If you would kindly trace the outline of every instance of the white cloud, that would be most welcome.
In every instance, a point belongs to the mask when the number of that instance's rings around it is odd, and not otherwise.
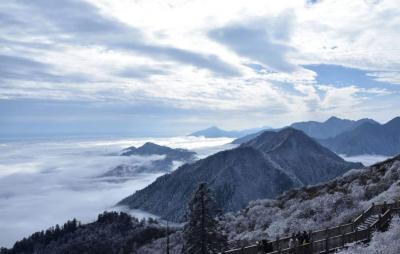
[[[0,147],[0,246],[10,246],[16,241],[36,231],[45,229],[73,218],[87,222],[94,220],[98,213],[106,209],[112,209],[115,204],[123,198],[151,183],[159,174],[141,174],[131,178],[127,181],[115,182],[109,182],[95,177],[121,164],[144,164],[157,157],[115,156],[121,149],[132,145],[139,146],[148,141],[152,141],[162,145],[168,145],[173,147],[189,148],[199,152],[200,158],[228,147],[223,145],[233,140],[228,138],[211,139],[190,137],[177,137],[175,138],[141,139],[106,139],[102,140],[86,139],[47,141],[19,141],[2,143]]]
[[[322,1],[312,4],[302,0],[290,1],[213,1],[209,0],[143,1],[118,0],[114,1],[96,0],[63,2],[71,8],[59,8],[58,15],[74,14],[71,18],[66,17],[61,19],[51,12],[35,7],[51,5],[51,1],[41,0],[27,5],[17,1],[12,4],[0,3],[0,10],[8,15],[0,31],[4,43],[0,47],[0,54],[8,56],[23,56],[44,64],[40,70],[41,76],[33,80],[14,79],[4,75],[0,88],[0,99],[28,98],[54,100],[117,101],[135,104],[141,103],[160,104],[165,107],[220,112],[233,111],[241,115],[253,110],[243,125],[247,126],[263,117],[268,117],[269,124],[287,124],[281,120],[290,117],[324,117],[335,96],[331,89],[320,89],[318,94],[310,87],[306,89],[301,86],[316,84],[316,73],[300,66],[306,64],[335,64],[367,70],[376,80],[399,84],[400,52],[398,47],[400,18],[397,0],[388,0],[376,2],[357,0],[349,2],[344,0]],[[240,27],[254,32],[239,44],[231,37],[210,36],[211,31],[222,31],[234,27]],[[349,82],[348,87],[337,90],[341,98],[346,97],[344,107],[336,107],[335,115],[344,114],[345,106],[360,105],[350,101],[356,90],[365,85]],[[288,92],[286,85],[278,86],[276,82],[292,83],[303,95]],[[257,70],[250,68],[251,64],[263,64],[267,70]],[[33,16],[29,24],[23,22],[27,16]],[[365,99],[375,100],[374,95],[370,93]],[[317,97],[325,98],[320,104]],[[386,114],[380,111],[380,119]]]
[[[395,72],[385,72],[381,71],[383,72],[378,72],[368,73],[367,75],[375,78],[375,79],[379,81],[386,82],[394,84],[400,84],[400,73],[399,71]]]

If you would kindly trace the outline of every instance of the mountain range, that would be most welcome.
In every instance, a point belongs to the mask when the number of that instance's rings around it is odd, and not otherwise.
[[[159,155],[160,158],[153,159],[148,163],[136,165],[126,164],[122,164],[112,169],[101,175],[101,177],[129,177],[138,173],[163,172],[169,172],[173,166],[174,162],[182,164],[186,163],[190,163],[196,160],[196,153],[188,150],[179,148],[175,149],[168,147],[159,145],[151,142],[148,142],[138,148],[132,146],[122,150],[120,154],[122,156],[139,156],[143,157],[155,156]]]
[[[319,122],[313,121],[293,123],[290,127],[301,130],[321,144],[338,154],[343,154],[349,156],[362,155],[366,154],[392,156],[400,153],[400,117],[397,117],[384,124],[381,124],[371,119],[361,119],[356,121],[332,117],[324,122]],[[233,141],[232,144],[243,144],[253,139],[262,133],[262,131],[244,136]],[[278,131],[282,129],[273,129],[273,131]]]
[[[220,152],[191,164],[185,164],[173,172],[160,177],[154,182],[145,188],[122,200],[118,205],[124,205],[134,209],[141,209],[159,215],[163,218],[175,221],[184,221],[185,207],[189,198],[199,182],[207,182],[209,186],[214,191],[215,196],[223,211],[236,211],[246,206],[249,201],[262,198],[273,198],[285,191],[292,188],[325,181],[336,177],[353,168],[360,168],[363,164],[347,162],[312,139],[303,132],[292,128],[286,128],[278,132],[266,131],[254,139],[236,148]]]
[[[380,124],[375,122],[366,122],[349,131],[344,132],[334,137],[326,139],[317,140],[323,145],[339,154],[344,154],[348,156],[366,154],[375,154],[391,156],[400,153],[400,117],[397,117],[384,124]]]
[[[227,137],[232,138],[237,138],[245,136],[254,133],[258,132],[262,130],[270,129],[270,127],[265,126],[260,128],[256,128],[240,130],[232,130],[230,131],[221,129],[215,126],[210,127],[193,133],[189,134],[189,136],[195,136],[199,137],[201,136],[209,138]]]
[[[365,123],[378,124],[377,122],[371,119],[366,118],[354,121],[355,120],[341,119],[333,116],[323,122],[311,121],[294,123],[289,126],[293,127],[293,128],[301,130],[311,137],[319,139],[323,139],[330,138],[347,131],[350,131]]]
[[[309,136],[318,139],[323,139],[330,138],[347,131],[350,131],[361,125],[365,123],[374,123],[378,124],[377,122],[371,119],[366,118],[358,120],[341,119],[333,116],[323,122],[313,121],[296,122],[288,126],[296,129],[301,130]],[[246,142],[252,139],[261,134],[264,130],[255,132],[239,138],[233,141],[232,143],[237,144],[241,144]],[[278,131],[282,129],[281,127],[277,129],[269,129],[271,130]]]

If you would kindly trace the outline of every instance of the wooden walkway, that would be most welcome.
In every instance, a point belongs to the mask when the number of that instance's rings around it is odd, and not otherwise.
[[[373,231],[382,229],[388,225],[394,213],[400,213],[400,201],[388,204],[373,205],[350,223],[344,224],[334,227],[311,232],[311,243],[289,248],[289,241],[290,237],[286,237],[272,242],[273,250],[270,254],[300,254],[329,253],[334,252],[341,248],[345,247],[349,243],[369,241]],[[236,248],[221,253],[238,254],[255,254],[264,253],[257,244]]]

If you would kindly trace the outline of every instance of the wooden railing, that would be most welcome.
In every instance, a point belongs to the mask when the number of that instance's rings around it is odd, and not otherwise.
[[[294,254],[326,253],[333,252],[345,246],[349,243],[360,242],[364,242],[369,240],[373,231],[381,229],[389,223],[394,213],[400,214],[400,201],[395,203],[387,204],[373,205],[356,218],[351,223],[343,224],[338,226],[310,232],[311,243],[300,245],[289,249],[289,243],[290,237],[285,237],[271,242],[273,250],[271,254]],[[228,254],[254,254],[263,253],[257,244],[254,244],[235,248],[222,252]],[[379,215],[378,220],[367,228],[362,230],[358,230],[358,226],[364,222],[370,215]]]

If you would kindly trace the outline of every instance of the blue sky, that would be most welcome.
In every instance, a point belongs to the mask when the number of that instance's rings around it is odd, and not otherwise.
[[[0,137],[76,135],[112,135],[157,136],[185,134],[200,128],[215,125],[228,129],[240,129],[267,125],[276,127],[303,120],[324,120],[333,115],[353,119],[368,117],[384,122],[399,115],[400,101],[400,12],[398,0],[323,0],[319,1],[293,0],[272,1],[150,0],[64,0],[60,1],[46,0],[15,0],[0,2]]]

